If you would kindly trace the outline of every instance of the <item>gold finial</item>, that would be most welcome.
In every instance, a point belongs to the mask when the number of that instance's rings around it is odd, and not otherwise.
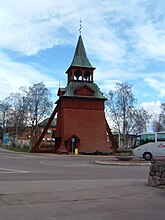
[[[79,32],[81,36],[82,23],[81,19],[81,17],[80,20],[80,25]]]

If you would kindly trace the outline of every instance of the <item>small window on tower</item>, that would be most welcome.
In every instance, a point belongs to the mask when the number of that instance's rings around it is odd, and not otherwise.
[[[74,79],[77,80],[82,80],[82,72],[80,70],[76,70],[78,71],[75,71],[74,75]]]
[[[86,71],[84,75],[84,77],[86,81],[90,81],[90,77],[91,73],[88,71]]]

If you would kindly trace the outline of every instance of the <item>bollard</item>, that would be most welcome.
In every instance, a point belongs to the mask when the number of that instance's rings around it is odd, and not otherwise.
[[[78,155],[78,148],[75,148],[75,155]]]

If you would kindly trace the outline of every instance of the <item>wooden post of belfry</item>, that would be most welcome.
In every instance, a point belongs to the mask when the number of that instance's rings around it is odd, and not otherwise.
[[[111,149],[114,153],[117,153],[118,151],[118,146],[116,141],[112,133],[110,128],[109,127],[107,120],[105,119],[106,120],[107,132],[110,140],[112,144]]]
[[[57,110],[57,106],[56,106],[49,119],[43,131],[37,141],[33,147],[32,146],[31,152],[35,152],[39,150],[40,146],[41,143],[44,137],[52,122],[56,114]]]

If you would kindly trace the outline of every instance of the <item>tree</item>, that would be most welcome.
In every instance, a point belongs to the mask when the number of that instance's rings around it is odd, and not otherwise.
[[[31,85],[29,88],[23,87],[20,88],[20,93],[13,93],[7,98],[0,102],[0,137],[4,136],[5,131],[6,133],[6,128],[8,128],[8,133],[12,128],[12,134],[14,134],[14,138],[13,140],[16,145],[17,145],[18,133],[23,136],[22,137],[22,141],[23,141],[23,137],[25,130],[27,127],[31,127],[30,142],[31,147],[32,145],[32,140],[36,141],[36,140],[38,136],[38,123],[45,118],[44,117],[48,115],[52,109],[51,93],[50,92],[45,86],[42,82]]]
[[[18,138],[18,132],[22,137],[21,146],[23,141],[23,136],[26,128],[28,125],[28,112],[27,101],[27,97],[24,97],[23,94],[19,93],[12,93],[11,95],[10,93],[10,98],[12,106],[11,110],[10,111],[10,118],[9,120],[12,127],[15,132],[15,137],[14,142],[17,146]]]
[[[158,120],[154,120],[153,123],[153,129],[156,133],[157,132],[165,130],[165,103],[162,103],[161,106],[161,111],[158,117]]]
[[[146,110],[143,109],[145,108],[140,108],[134,107],[132,110],[132,112],[130,116],[129,121],[130,125],[129,132],[132,133],[136,134],[144,132],[147,130],[147,125],[150,121],[151,117]]]
[[[33,85],[27,89],[26,88],[22,88],[22,91],[26,94],[26,98],[28,113],[28,122],[31,127],[31,135],[30,141],[31,139],[31,146],[33,145],[32,141],[36,142],[38,135],[38,123],[42,121],[45,115],[50,114],[52,107],[51,94],[49,90],[47,89],[43,83],[44,82],[40,82]],[[34,141],[33,139],[34,137]]]
[[[13,144],[17,144],[18,131],[21,136],[23,136],[23,133],[27,125],[27,116],[28,114],[27,109],[27,105],[25,105],[25,101],[24,98],[21,93],[11,93],[9,97],[6,98],[2,101],[0,101],[0,114],[1,128],[2,126],[1,132],[2,132],[1,136],[5,136],[3,135],[7,132],[12,138],[12,140]]]
[[[161,106],[160,121],[160,122],[164,130],[165,130],[165,103],[162,103]]]
[[[9,123],[9,113],[11,106],[10,102],[10,98],[8,97],[4,99],[5,100],[0,101],[0,116],[1,130],[2,134],[1,132],[2,141],[4,136],[4,135],[6,131],[6,128]]]
[[[4,140],[3,139],[3,130],[1,126],[0,127],[0,141]]]
[[[120,137],[121,137],[121,145],[124,147],[128,145],[128,135],[131,134],[139,133],[146,130],[146,126],[149,121],[150,117],[150,115],[143,109],[142,109],[135,107],[135,104],[136,100],[132,91],[132,85],[126,82],[121,82],[123,83],[116,83],[116,89],[115,91],[111,90],[110,91],[107,97],[108,99],[106,103],[107,108],[107,112],[113,122],[114,128],[114,130],[118,132]]]

